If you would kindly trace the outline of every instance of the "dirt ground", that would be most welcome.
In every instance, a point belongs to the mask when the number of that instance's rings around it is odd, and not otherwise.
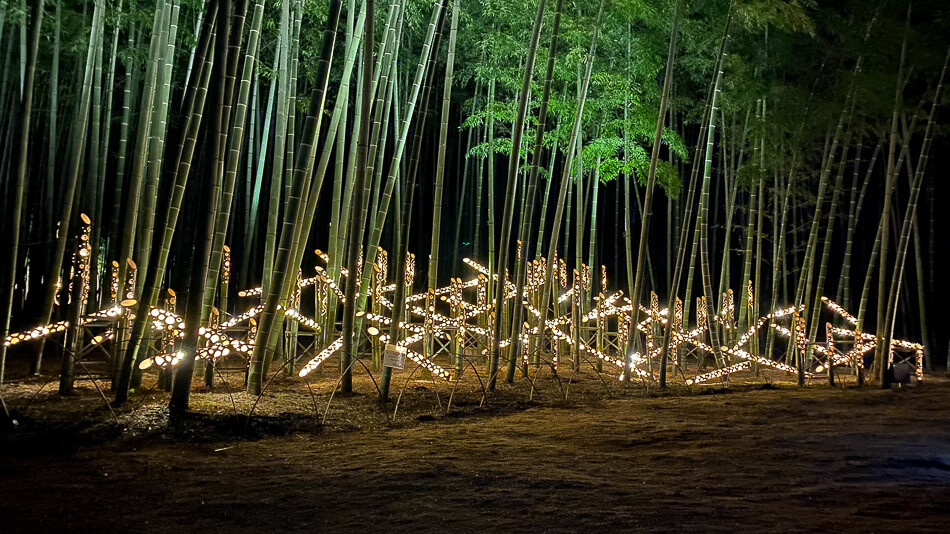
[[[558,386],[546,384],[530,403],[525,388],[501,391],[482,409],[478,387],[459,394],[450,416],[443,414],[451,389],[442,385],[439,413],[431,387],[410,381],[398,418],[375,407],[371,394],[334,399],[325,425],[318,425],[333,386],[315,384],[310,392],[299,382],[278,383],[260,404],[260,416],[250,424],[232,415],[229,397],[196,391],[193,404],[203,413],[175,426],[162,412],[163,392],[142,395],[136,406],[116,413],[117,424],[91,384],[85,383],[76,398],[56,400],[54,384],[42,390],[30,381],[3,387],[7,402],[19,415],[21,424],[0,441],[0,532],[95,531],[149,532],[154,531],[528,532],[632,531],[687,532],[783,531],[946,532],[950,519],[950,380],[933,376],[921,386],[897,391],[735,383],[727,390],[712,388],[661,396],[649,391],[621,392],[586,375],[568,401],[554,400]],[[253,399],[235,395],[235,412],[245,413]],[[77,409],[86,418],[75,424]]]

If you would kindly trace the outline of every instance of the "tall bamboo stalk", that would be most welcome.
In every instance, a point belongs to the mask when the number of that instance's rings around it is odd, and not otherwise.
[[[71,132],[71,147],[68,167],[64,183],[64,189],[60,214],[58,233],[48,268],[46,290],[39,319],[40,325],[49,323],[53,310],[54,303],[59,287],[59,282],[70,225],[72,221],[72,211],[80,179],[79,173],[85,145],[91,99],[91,89],[94,64],[94,44],[97,38],[98,19],[102,16],[103,7],[101,0],[94,3],[93,18],[94,23],[92,27],[77,110]],[[38,374],[42,368],[43,340],[37,343],[35,356],[31,370],[33,374]]]
[[[527,263],[534,257],[530,239],[532,232],[533,217],[538,178],[544,135],[547,123],[548,107],[558,42],[562,10],[563,0],[558,0],[556,5],[547,65],[545,73],[536,129],[525,199],[526,208],[522,217],[519,238],[523,247],[521,257],[516,260],[515,281],[516,291],[514,311],[511,323],[512,340],[509,352],[506,381],[513,384],[517,360],[517,355],[521,354],[521,345],[523,324],[522,319],[523,307],[521,302],[526,280]],[[543,334],[543,324],[538,331]]]
[[[455,51],[459,12],[459,0],[453,0],[452,15],[449,36],[448,51],[443,90],[443,97],[435,179],[430,250],[428,273],[428,285],[429,289],[436,289],[438,282],[439,246],[441,223],[443,182],[445,171],[445,157],[447,145],[448,127],[455,58]]]
[[[348,243],[346,252],[348,275],[346,280],[344,294],[344,314],[342,320],[342,334],[341,366],[343,374],[340,383],[340,392],[349,394],[352,390],[352,374],[351,363],[357,355],[354,348],[356,304],[358,283],[356,275],[363,235],[363,228],[365,220],[360,217],[361,213],[355,209],[351,209],[350,216]],[[354,189],[353,206],[359,206],[362,202],[370,138],[370,125],[372,106],[371,84],[374,65],[373,61],[374,47],[374,0],[364,0],[367,14],[364,28],[362,98],[362,121],[357,150],[357,166],[354,178]]]
[[[846,235],[846,243],[842,265],[841,282],[835,302],[841,302],[847,309],[851,309],[851,274],[852,257],[855,229],[860,217],[865,196],[876,161],[883,145],[883,137],[878,142],[872,154],[865,176],[859,187],[858,173],[860,166],[860,145],[854,163],[854,182],[851,188],[851,197]],[[864,137],[862,133],[859,137]]]
[[[396,283],[394,302],[400,305],[394,305],[390,335],[394,343],[399,343],[402,333],[400,323],[405,312],[405,296],[413,290],[408,278],[409,257],[407,247],[411,225],[411,211],[413,204],[424,132],[428,114],[430,94],[434,83],[435,71],[433,67],[435,60],[434,54],[429,64],[428,73],[426,77],[424,95],[416,116],[413,146],[407,171],[406,198],[397,214],[401,220],[395,253]],[[430,23],[430,33],[423,48],[423,59],[428,57],[428,47],[433,43],[432,49],[437,50],[441,37],[441,10],[438,3]],[[384,403],[388,401],[392,372],[392,367],[384,367],[381,374],[379,402]],[[422,79],[424,64],[421,59],[416,76],[417,84]],[[414,109],[415,95],[406,105],[408,112]],[[408,113],[403,118],[403,127],[410,118]],[[398,178],[400,171],[394,162],[396,169]]]
[[[286,155],[286,137],[289,105],[288,96],[289,77],[288,66],[290,50],[290,39],[289,28],[290,22],[289,1],[283,1],[280,8],[278,61],[277,80],[277,114],[275,126],[274,149],[270,178],[270,192],[264,246],[264,257],[262,277],[262,295],[266,295],[271,283],[279,217],[283,178],[283,162]]]
[[[842,150],[831,201],[829,208],[823,243],[822,253],[817,280],[815,284],[814,295],[811,306],[809,335],[809,339],[814,339],[818,331],[821,305],[831,249],[836,214],[840,197],[843,187],[843,180],[845,168],[847,164],[847,156],[851,141],[853,131],[849,131]],[[853,101],[849,116],[853,115],[854,107]]]
[[[926,279],[924,276],[924,271],[922,257],[922,248],[923,244],[920,235],[917,218],[915,217],[913,223],[913,234],[915,253],[915,272],[917,284],[917,301],[919,312],[919,317],[921,341],[924,346],[925,365],[928,371],[933,371],[933,362],[932,347],[927,320],[927,304]]]
[[[894,270],[892,276],[885,317],[887,322],[883,330],[879,329],[877,335],[877,356],[882,358],[880,365],[880,379],[882,387],[890,386],[889,360],[885,362],[880,354],[884,351],[889,354],[896,322],[897,302],[902,281],[905,262],[911,238],[912,229],[916,220],[916,211],[919,194],[932,142],[932,135],[936,110],[940,102],[940,96],[950,58],[950,48],[948,48],[934,96],[916,168],[911,180],[909,197],[907,203],[898,244]],[[918,266],[918,272],[923,271]],[[926,343],[926,338],[921,341]]]
[[[146,169],[152,117],[156,98],[161,44],[163,39],[161,29],[168,23],[166,16],[170,10],[169,0],[158,0],[154,17],[145,77],[145,84],[143,88],[135,140],[134,155],[130,171],[122,234],[120,240],[119,257],[120,269],[119,273],[120,287],[120,294],[126,294],[125,288],[127,263],[124,259],[133,259],[140,203],[143,196],[142,189]],[[145,269],[144,264],[140,268]]]
[[[90,148],[86,157],[88,171],[84,197],[81,202],[84,211],[98,219],[101,210],[100,205],[104,187],[103,182],[104,177],[100,170],[104,165],[100,145],[101,141],[102,113],[102,76],[104,17],[99,22],[100,26],[97,30],[98,37],[95,46],[95,59],[93,73],[91,123],[88,135]],[[95,301],[98,290],[97,275],[97,264],[99,255],[98,236],[97,228],[101,225],[95,225],[90,240],[92,245],[90,267],[90,298]]]
[[[292,265],[295,228],[306,207],[306,203],[301,201],[308,190],[317,148],[317,138],[319,134],[319,119],[324,108],[327,85],[342,4],[337,0],[331,0],[330,15],[325,29],[316,83],[311,94],[310,108],[302,135],[300,149],[296,154],[295,172],[281,230],[281,235],[274,266],[274,276],[265,298],[253,356],[256,361],[261,361],[264,357],[261,352],[273,349],[271,337],[277,334],[272,324],[279,319],[278,303],[287,299],[287,278],[297,279],[293,275],[298,270]],[[252,366],[248,380],[249,390],[252,394],[260,394],[260,366]]]
[[[405,140],[401,135],[396,141],[395,156],[390,166],[390,172],[378,206],[377,213],[370,231],[367,247],[363,262],[362,278],[359,288],[359,301],[357,306],[360,311],[364,309],[371,279],[372,265],[375,261],[384,226],[388,216],[388,212],[396,177],[395,171],[398,167],[397,163],[401,162]],[[427,104],[433,83],[431,78],[434,74],[436,54],[432,54],[427,69],[430,74],[430,79],[427,85],[427,92],[422,107],[427,110]],[[437,51],[441,36],[441,31],[434,35],[435,46],[430,49]],[[429,53],[424,47],[424,53],[428,58]],[[446,17],[442,17],[441,27],[444,23]],[[415,101],[410,101],[411,106],[415,105]],[[418,76],[422,71],[417,71]],[[375,151],[375,146],[370,148]]]
[[[493,329],[491,361],[488,386],[493,392],[496,382],[500,350],[502,324],[501,311],[505,301],[505,274],[507,266],[508,240],[508,231],[512,223],[512,218],[516,200],[514,194],[517,177],[517,167],[520,155],[521,142],[527,109],[528,93],[533,72],[535,57],[541,29],[546,0],[540,0],[527,57],[515,120],[512,129],[512,146],[506,185],[506,192],[502,223],[503,237],[500,242],[499,253],[496,270],[498,274],[498,283],[495,289],[494,306],[496,317]],[[516,303],[520,300],[520,295],[515,295]]]
[[[710,111],[708,128],[706,134],[706,144],[699,209],[696,222],[699,233],[700,261],[702,285],[708,308],[708,316],[712,318],[716,316],[716,303],[719,299],[717,294],[713,293],[709,259],[709,239],[708,222],[709,196],[713,148],[716,124],[715,119],[719,94],[720,94],[723,75],[723,60],[720,60],[718,70],[715,75],[715,80],[710,101]],[[720,352],[720,342],[719,333],[715,320],[709,320],[709,329],[712,352],[718,363],[726,363]],[[721,59],[726,57],[732,19],[732,3],[731,3],[721,47]]]
[[[205,284],[201,314],[202,324],[210,315],[217,289],[225,238],[229,225],[234,191],[243,143],[246,121],[251,78],[256,62],[264,0],[255,0],[254,19],[249,33],[243,69],[239,84],[237,78],[237,71],[240,61],[244,25],[246,21],[247,0],[238,0],[231,24],[231,40],[228,47],[228,69],[225,74],[226,90],[225,122],[226,132],[224,136],[226,144],[222,174],[216,177],[219,185],[213,193],[215,215],[209,263]],[[238,88],[237,100],[233,97],[236,84]],[[288,130],[287,139],[292,142],[292,133]]]
[[[128,142],[133,101],[135,79],[133,75],[136,69],[132,67],[136,64],[131,58],[124,61],[125,74],[124,79],[122,109],[119,136],[117,149],[115,185],[113,193],[113,205],[110,229],[110,242],[109,253],[110,257],[119,257],[121,234],[119,221],[121,216],[121,208],[126,176]],[[135,31],[130,28],[127,39],[126,50],[134,49],[135,37]]]
[[[225,239],[230,219],[233,196],[244,141],[245,127],[253,73],[256,67],[265,0],[254,0],[253,13],[243,63],[243,68],[238,85],[237,99],[234,104],[233,119],[231,123],[227,157],[220,199],[217,206],[208,275],[205,281],[204,300],[202,306],[202,321],[206,320],[213,304],[215,293],[218,281]],[[242,5],[233,30],[239,35],[242,30],[244,19]],[[229,60],[229,83],[233,83],[230,73],[236,71],[238,60],[230,50],[231,56]]]
[[[542,292],[540,311],[540,316],[537,324],[546,325],[552,290],[547,284],[552,283],[552,277],[563,216],[567,208],[566,201],[570,187],[570,176],[574,154],[574,150],[568,149],[566,155],[561,177],[557,201],[547,256],[549,260],[545,262],[544,286]],[[571,132],[567,147],[573,147],[578,139],[581,128],[581,123],[588,93],[593,65],[599,40],[605,2],[601,0],[597,16],[587,60],[587,64],[579,91]]]
[[[876,323],[877,341],[874,358],[873,368],[877,373],[881,387],[890,387],[886,362],[889,352],[889,346],[884,342],[889,341],[887,323],[887,299],[886,283],[888,272],[888,258],[890,219],[892,199],[897,187],[897,176],[899,172],[899,166],[895,161],[898,126],[898,117],[904,86],[904,73],[910,24],[911,6],[908,2],[904,35],[901,48],[899,67],[896,82],[889,143],[886,180],[882,211],[879,228],[879,241],[877,303],[877,319]]]
[[[59,80],[61,45],[61,38],[62,0],[56,0],[54,20],[52,60],[50,66],[49,121],[47,153],[47,173],[44,199],[43,220],[52,223],[53,219],[53,204],[57,157],[58,139],[60,133],[58,128],[59,96],[60,85]]]
[[[172,188],[164,210],[161,239],[155,250],[156,255],[151,268],[144,272],[143,287],[136,310],[137,317],[147,317],[151,307],[157,304],[183,199],[190,174],[193,157],[202,121],[204,105],[213,69],[213,59],[212,47],[215,40],[216,22],[219,6],[217,1],[209,3],[196,49],[195,56],[198,65],[189,81],[182,108],[185,112],[185,122],[173,162],[175,170]],[[119,374],[115,381],[115,405],[123,404],[127,399],[134,369],[144,357],[143,346],[148,336],[149,321],[135,321],[130,332]]]
[[[229,46],[231,39],[233,8],[232,0],[217,0],[218,10],[215,23],[216,29],[213,55],[215,59],[211,71],[211,80],[214,85],[214,99],[212,108],[213,128],[207,137],[207,143],[212,152],[207,160],[207,170],[199,184],[198,206],[202,206],[206,212],[198,215],[193,235],[193,252],[185,263],[190,263],[188,291],[184,317],[185,326],[183,339],[181,343],[181,362],[175,371],[171,397],[169,401],[169,412],[173,415],[184,413],[189,407],[190,392],[198,346],[205,282],[210,261],[215,215],[215,186],[224,171],[229,106],[225,105],[228,101]]]
[[[638,322],[637,307],[640,301],[640,294],[644,276],[646,251],[651,217],[653,196],[656,183],[656,174],[662,140],[663,127],[672,84],[679,20],[679,1],[674,8],[673,20],[664,75],[664,79],[654,138],[641,215],[640,236],[636,268],[632,292],[630,298],[634,306],[632,325]],[[661,360],[660,367],[660,379],[661,387],[665,387],[666,375],[666,361]],[[635,336],[635,328],[631,328],[628,338]],[[625,376],[630,374],[625,372]]]
[[[142,212],[136,238],[136,262],[140,270],[149,270],[157,204],[158,188],[164,160],[164,150],[174,57],[175,53],[179,13],[180,11],[179,0],[172,0],[171,11],[168,20],[168,28],[161,27],[160,62],[156,88],[157,94],[152,115],[150,139],[148,145],[148,163],[145,193],[142,203]],[[141,292],[144,277],[139,277],[136,282],[136,294]]]
[[[29,155],[29,140],[32,112],[35,74],[44,9],[44,0],[34,1],[31,16],[31,30],[29,52],[25,73],[24,89],[19,103],[21,122],[16,177],[16,189],[13,196],[13,205],[9,214],[10,220],[9,232],[11,243],[7,257],[7,270],[3,294],[3,319],[0,328],[0,340],[5,339],[9,332],[18,267],[18,254],[22,213],[27,187],[27,170]],[[0,385],[3,381],[6,359],[6,342],[0,345]]]

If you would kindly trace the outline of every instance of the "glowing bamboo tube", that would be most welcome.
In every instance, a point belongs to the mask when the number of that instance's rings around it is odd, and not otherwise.
[[[744,361],[739,363],[731,365],[727,367],[696,376],[686,380],[686,385],[691,385],[696,384],[724,376],[750,367],[750,361]]]
[[[238,294],[239,297],[243,297],[260,296],[262,293],[262,287],[258,287],[239,291]]]
[[[471,259],[466,257],[467,258],[463,258],[463,263],[464,263],[479,272],[479,273],[487,276],[490,273],[486,267]]]
[[[827,297],[823,296],[821,298],[823,303],[832,311],[840,316],[848,322],[853,325],[857,325],[857,319],[851,315],[842,307]]]
[[[119,282],[118,272],[119,270],[119,263],[113,260],[111,263],[112,269],[111,274],[111,278],[110,293],[113,304],[118,304]]]
[[[754,309],[754,300],[753,283],[750,278],[747,285],[747,305],[750,314]]]
[[[126,292],[125,299],[135,299],[135,293],[134,295],[137,272],[137,265],[129,257],[126,260],[127,265],[126,276]]]
[[[449,381],[451,377],[450,372],[427,359],[422,355],[407,348],[407,357],[434,375],[444,380]]]
[[[222,284],[228,284],[230,280],[231,270],[231,254],[229,246],[224,245],[222,248],[222,253],[221,276]]]
[[[104,342],[113,339],[114,335],[114,332],[111,328],[103,333],[95,336],[91,340],[91,344],[96,345],[102,344]]]
[[[302,315],[295,309],[290,309],[285,311],[285,317],[286,317],[298,323],[308,327],[313,330],[317,330],[320,328],[318,323],[316,321]]]
[[[27,331],[8,335],[4,341],[5,345],[10,346],[26,341],[36,339],[60,332],[65,331],[69,326],[69,321],[61,321],[47,325],[39,326]]]
[[[262,311],[263,306],[256,306],[251,308],[239,315],[233,317],[227,321],[221,324],[222,328],[232,327],[246,320],[250,319],[254,317]]]
[[[338,338],[325,348],[299,370],[298,375],[300,377],[304,377],[312,372],[342,347],[343,342],[343,338]]]

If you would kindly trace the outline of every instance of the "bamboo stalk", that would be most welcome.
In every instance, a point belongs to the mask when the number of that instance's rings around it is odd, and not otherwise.
[[[17,159],[16,184],[13,199],[13,206],[9,215],[10,220],[9,233],[11,237],[11,246],[8,250],[7,259],[7,270],[3,294],[3,316],[0,333],[0,340],[4,340],[9,333],[17,276],[22,214],[27,188],[27,170],[29,155],[29,137],[31,125],[35,75],[44,8],[44,0],[37,0],[33,5],[31,16],[31,31],[28,61],[24,65],[24,85],[20,103],[21,120],[19,142],[19,151]],[[3,383],[6,359],[6,343],[1,343],[0,348],[0,384]]]
[[[434,189],[434,197],[432,217],[432,227],[428,273],[428,285],[429,289],[436,289],[438,282],[439,248],[440,231],[441,227],[443,180],[444,179],[449,117],[455,59],[456,36],[458,28],[459,8],[459,0],[454,0],[449,34],[448,53],[444,81],[441,117]]]
[[[185,115],[185,126],[176,151],[174,180],[164,214],[162,236],[152,268],[144,272],[144,280],[136,312],[137,317],[147,317],[151,307],[157,304],[184,195],[190,174],[194,152],[202,122],[204,106],[213,69],[213,49],[219,5],[217,1],[209,3],[195,54],[198,67],[189,81],[184,103]],[[148,339],[148,321],[135,321],[132,326],[118,377],[114,378],[115,404],[121,406],[127,399],[133,372],[144,358],[143,349]]]
[[[276,340],[271,341],[277,332],[273,325],[278,320],[278,304],[288,298],[286,280],[297,271],[296,265],[292,264],[295,228],[306,207],[303,196],[310,186],[309,180],[316,155],[319,130],[319,118],[322,114],[341,9],[340,1],[332,0],[330,13],[325,30],[317,79],[311,94],[311,107],[305,123],[300,149],[296,155],[295,172],[292,182],[293,187],[289,196],[281,231],[281,237],[274,266],[274,277],[264,300],[252,361],[262,362],[265,356],[264,351],[272,350]],[[251,365],[247,386],[252,394],[260,394],[262,365]]]
[[[505,285],[508,247],[508,230],[512,224],[512,217],[515,204],[514,192],[517,181],[517,168],[521,147],[521,141],[527,108],[528,93],[532,76],[537,45],[539,40],[545,4],[545,0],[540,0],[524,71],[521,91],[512,131],[512,150],[510,158],[506,187],[505,205],[503,213],[502,230],[505,237],[501,239],[496,270],[498,274],[498,283],[495,289],[494,304],[496,319],[493,329],[491,364],[488,383],[489,390],[495,390],[500,352],[502,320],[500,313],[505,303]],[[516,300],[520,300],[520,295],[516,295]],[[509,352],[510,358],[515,357]]]
[[[519,239],[523,244],[522,256],[516,260],[515,281],[516,288],[514,312],[511,324],[511,340],[506,377],[508,384],[513,384],[517,359],[517,355],[521,354],[522,334],[523,327],[521,297],[524,290],[527,264],[533,256],[529,238],[532,232],[533,215],[543,140],[546,126],[550,94],[560,29],[563,0],[558,0],[556,5],[548,56],[535,134],[531,165],[528,171],[529,176],[526,191],[526,208],[522,218]],[[544,327],[543,323],[539,323],[539,331],[543,336]]]
[[[79,174],[83,152],[85,148],[86,136],[91,99],[92,73],[94,62],[94,43],[97,38],[98,18],[102,16],[102,0],[96,2],[93,12],[93,23],[86,60],[76,117],[71,132],[71,147],[68,167],[64,183],[63,203],[60,213],[58,234],[48,268],[47,280],[59,280],[64,257],[69,228],[72,221],[72,211],[79,183]],[[38,323],[48,324],[52,315],[53,307],[59,284],[55,283],[46,283],[46,293],[43,300],[43,306]],[[32,374],[40,374],[44,343],[41,339],[36,345],[36,352],[31,370]]]
[[[361,248],[365,220],[354,208],[350,214],[349,232],[347,250],[347,268],[350,273],[346,280],[344,293],[345,297],[342,330],[341,366],[344,371],[340,381],[340,391],[345,394],[352,392],[352,369],[350,363],[357,356],[354,345],[357,290],[357,269]],[[374,66],[373,61],[374,45],[374,0],[364,0],[367,13],[367,20],[364,28],[362,98],[362,121],[357,150],[357,166],[354,182],[354,206],[361,205],[363,196],[370,137],[370,124],[372,105],[371,83]]]
[[[219,176],[223,175],[226,144],[229,108],[226,104],[228,100],[229,47],[231,39],[233,8],[232,0],[218,0],[214,49],[214,60],[210,79],[214,84],[213,127],[206,139],[213,157],[207,158],[207,172],[199,183],[198,205],[206,211],[197,217],[193,241],[193,254],[188,257],[189,285],[184,317],[185,327],[181,347],[181,360],[175,372],[168,410],[173,417],[188,411],[190,392],[198,346],[205,282],[209,266],[213,238],[216,200],[215,191]]]

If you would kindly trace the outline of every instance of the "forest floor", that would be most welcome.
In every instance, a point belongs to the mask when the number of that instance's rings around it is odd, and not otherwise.
[[[352,396],[335,396],[323,421],[335,372],[331,367],[311,383],[277,378],[257,405],[252,420],[245,417],[257,399],[242,392],[235,378],[230,397],[220,384],[213,393],[196,388],[191,401],[196,412],[171,422],[163,408],[168,394],[155,387],[141,389],[126,406],[111,413],[91,381],[81,381],[75,396],[60,400],[50,379],[14,380],[0,390],[18,425],[0,428],[0,532],[95,531],[149,532],[154,531],[258,532],[262,531],[421,532],[786,531],[945,532],[950,520],[950,378],[929,375],[923,385],[890,391],[812,384],[805,388],[752,376],[734,380],[730,387],[674,388],[670,395],[605,381],[590,371],[571,380],[566,401],[560,393],[569,382],[540,377],[533,398],[526,380],[504,385],[484,403],[478,383],[465,382],[447,410],[452,387],[398,374],[393,386],[394,397],[405,387],[397,416],[375,404],[373,384],[361,373]]]

